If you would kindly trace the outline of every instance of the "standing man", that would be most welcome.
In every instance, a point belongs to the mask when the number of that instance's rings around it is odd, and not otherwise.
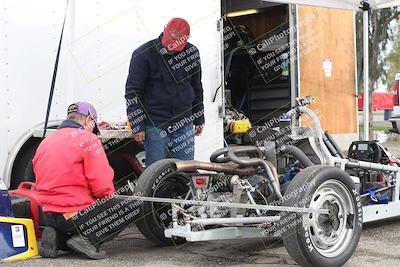
[[[200,135],[202,131],[204,122],[203,90],[201,80],[201,71],[200,56],[197,47],[187,42],[190,34],[190,27],[186,20],[179,18],[173,18],[166,26],[163,33],[157,38],[142,45],[133,52],[130,64],[129,73],[127,80],[125,97],[127,102],[127,110],[128,118],[132,128],[136,142],[144,146],[146,151],[146,167],[158,160],[169,157],[177,158],[183,160],[192,160],[194,156],[194,135]]]

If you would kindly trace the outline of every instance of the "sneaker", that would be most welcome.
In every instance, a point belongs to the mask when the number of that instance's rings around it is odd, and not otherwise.
[[[76,235],[67,240],[67,245],[73,250],[79,253],[85,254],[89,258],[98,260],[99,259],[103,259],[107,257],[107,254],[103,251],[102,251],[97,248],[92,244],[89,242],[88,238],[79,236],[80,235]]]
[[[38,249],[40,257],[41,256],[44,258],[55,258],[58,256],[57,237],[57,233],[55,229],[50,227],[46,227],[43,231],[41,241]]]

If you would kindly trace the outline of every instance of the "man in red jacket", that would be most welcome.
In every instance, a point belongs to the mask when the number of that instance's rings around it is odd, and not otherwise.
[[[106,256],[104,251],[99,250],[100,245],[113,237],[134,221],[138,212],[137,207],[132,199],[116,197],[113,183],[114,173],[108,162],[107,158],[99,138],[93,133],[98,131],[96,122],[97,118],[96,109],[90,104],[83,101],[69,105],[67,119],[61,123],[57,131],[44,139],[39,146],[33,160],[33,167],[36,177],[36,185],[44,213],[46,227],[43,234],[39,252],[41,256],[55,258],[58,254],[58,250],[65,248],[65,239],[67,246],[73,250],[84,254],[93,259],[100,259]]]

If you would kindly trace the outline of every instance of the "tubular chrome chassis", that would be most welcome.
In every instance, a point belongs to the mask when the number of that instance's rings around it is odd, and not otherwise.
[[[230,239],[243,238],[258,238],[262,236],[264,229],[256,227],[255,224],[276,222],[282,219],[279,215],[269,216],[217,218],[210,218],[186,220],[184,224],[178,224],[178,213],[181,208],[176,204],[186,204],[204,206],[215,206],[233,209],[253,209],[258,211],[267,210],[271,211],[322,214],[328,214],[328,209],[316,209],[300,207],[294,207],[267,205],[263,205],[252,203],[240,203],[224,202],[189,200],[140,196],[134,196],[134,198],[140,201],[144,201],[164,203],[170,203],[172,214],[172,227],[164,230],[165,236],[170,238],[175,237],[182,237],[189,241],[200,241]],[[332,156],[323,140],[323,132],[317,115],[311,110],[301,105],[292,109],[285,114],[289,117],[305,114],[309,116],[314,124],[313,133],[309,138],[312,146],[320,157],[323,165],[338,167],[344,171],[346,167],[356,167],[362,169],[374,170],[393,173],[395,177],[393,181],[394,187],[392,199],[388,204],[380,204],[363,206],[363,222],[365,223],[400,216],[400,203],[399,199],[400,181],[400,168],[396,165],[387,165],[361,161],[350,160]],[[206,230],[192,231],[191,227],[193,224],[212,225],[225,225],[218,228],[210,229]],[[352,177],[355,184],[359,183],[359,178]]]

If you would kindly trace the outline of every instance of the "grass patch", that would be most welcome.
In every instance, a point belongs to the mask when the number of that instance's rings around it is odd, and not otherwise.
[[[369,126],[370,131],[384,131],[385,133],[389,133],[389,129],[391,128],[390,126],[382,125],[374,125],[370,127]],[[359,128],[360,132],[364,130],[364,125],[360,125]]]
[[[400,135],[396,134],[397,135],[390,136],[386,142],[387,143],[396,143],[396,144],[400,143]]]

